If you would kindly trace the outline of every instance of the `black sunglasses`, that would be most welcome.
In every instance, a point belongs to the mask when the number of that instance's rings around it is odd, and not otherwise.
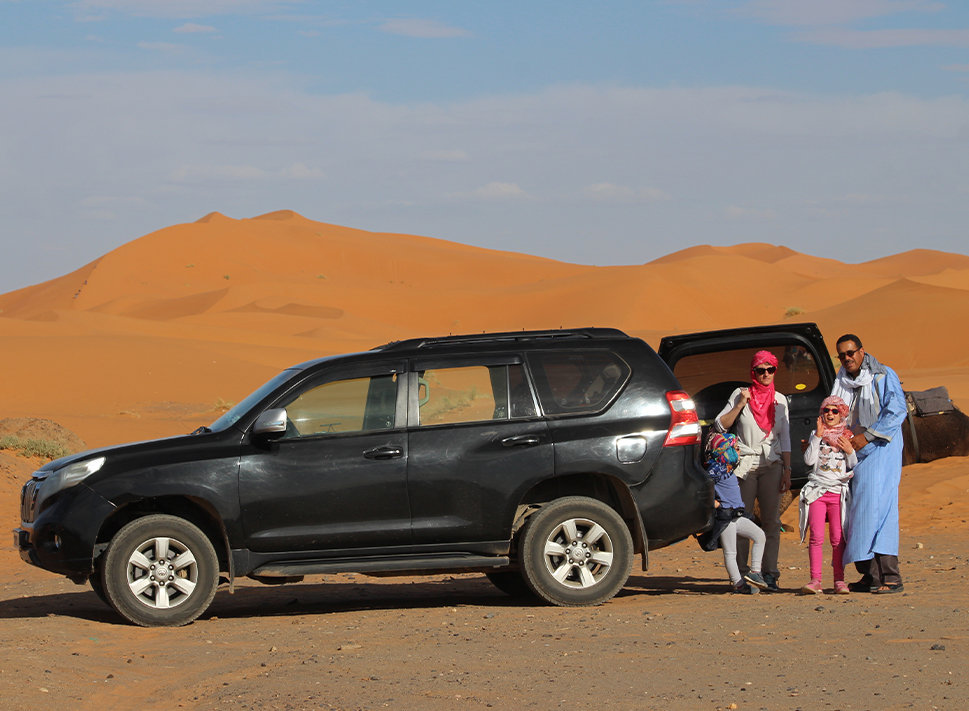
[[[840,414],[840,410],[837,408],[829,407],[821,409],[823,413],[825,413]]]
[[[854,350],[846,350],[842,352],[838,353],[838,358],[843,361],[848,358],[852,358],[860,349],[856,349]]]
[[[757,367],[753,370],[759,375],[768,374],[772,374],[776,372],[776,367],[772,366],[768,366],[766,367]]]

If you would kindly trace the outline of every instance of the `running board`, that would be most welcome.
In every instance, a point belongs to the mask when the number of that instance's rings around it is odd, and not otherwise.
[[[272,577],[289,577],[313,574],[325,574],[349,572],[368,574],[383,574],[422,573],[467,571],[504,568],[511,565],[510,557],[504,556],[484,556],[469,554],[447,555],[443,554],[406,558],[370,558],[327,560],[314,560],[283,562],[264,565],[252,571],[249,576]]]

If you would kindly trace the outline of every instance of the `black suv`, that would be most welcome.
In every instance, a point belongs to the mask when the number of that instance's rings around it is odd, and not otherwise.
[[[388,344],[366,352],[318,359],[284,370],[213,423],[189,435],[92,451],[54,461],[35,472],[21,494],[21,525],[14,538],[24,561],[92,586],[98,595],[126,619],[139,625],[180,625],[192,621],[209,606],[222,575],[230,583],[240,574],[267,583],[298,581],[305,575],[352,571],[377,574],[482,571],[503,591],[532,593],[559,606],[598,604],[617,594],[629,576],[634,554],[665,546],[708,527],[713,493],[699,462],[700,425],[694,403],[668,367],[646,343],[614,329],[591,328],[418,339]]]

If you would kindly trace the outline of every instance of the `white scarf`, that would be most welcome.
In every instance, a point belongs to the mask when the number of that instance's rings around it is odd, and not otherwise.
[[[870,427],[877,421],[880,410],[880,404],[873,385],[875,374],[885,370],[873,357],[866,353],[859,372],[854,378],[850,377],[843,365],[839,370],[831,394],[842,398],[856,418],[856,423],[866,429]],[[857,397],[857,408],[854,401]]]

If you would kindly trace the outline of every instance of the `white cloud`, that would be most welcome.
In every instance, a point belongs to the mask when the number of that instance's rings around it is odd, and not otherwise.
[[[162,42],[154,42],[142,41],[137,43],[137,47],[141,49],[166,53],[179,53],[185,51],[185,46],[177,44]]]
[[[666,201],[671,200],[671,194],[657,188],[645,187],[635,188],[606,182],[589,185],[583,189],[584,194],[594,200],[605,202],[628,203],[644,203]]]
[[[218,32],[216,28],[212,26],[193,23],[186,23],[172,30],[175,32],[191,34],[196,33],[205,34]]]
[[[901,47],[930,46],[969,47],[969,29],[938,30],[922,29],[859,30],[845,28],[822,28],[801,32],[794,37],[799,41],[827,45],[832,45],[850,49],[894,48]]]
[[[736,14],[754,18],[776,25],[809,26],[843,25],[863,20],[904,13],[916,12],[931,13],[945,9],[944,3],[933,0],[749,0],[734,11]]]
[[[246,14],[278,11],[302,4],[304,0],[76,0],[70,5],[81,18],[86,20],[97,19],[111,13],[116,13],[144,17],[186,18],[228,14]]]
[[[771,221],[776,219],[777,215],[774,210],[761,208],[753,208],[731,205],[726,208],[724,212],[726,218],[732,220]]]
[[[460,196],[484,200],[517,200],[530,198],[528,193],[521,188],[518,184],[509,182],[490,182],[468,193],[462,194]]]
[[[380,30],[387,33],[417,38],[445,38],[464,37],[470,34],[467,30],[426,19],[392,19],[384,22],[379,25]]]
[[[297,162],[281,170],[278,175],[283,178],[304,179],[317,179],[325,177],[325,173],[319,169],[309,167],[302,163]]]

